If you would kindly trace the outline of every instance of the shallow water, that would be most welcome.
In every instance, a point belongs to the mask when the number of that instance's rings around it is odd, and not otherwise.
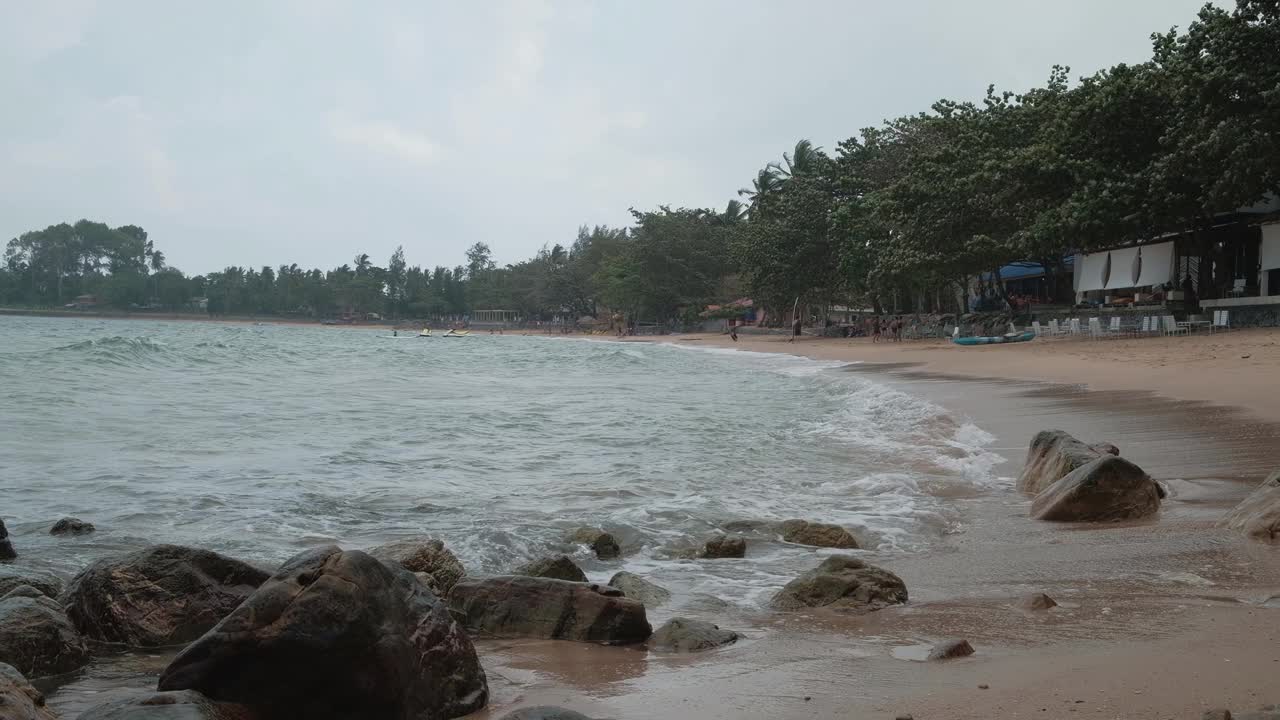
[[[271,567],[304,547],[333,542],[356,548],[424,532],[442,537],[472,572],[501,572],[551,551],[573,551],[595,580],[623,568],[651,575],[682,593],[709,589],[728,602],[751,608],[790,577],[812,549],[766,543],[752,563],[711,565],[670,560],[670,548],[694,542],[727,521],[800,517],[844,524],[870,549],[893,553],[924,550],[959,522],[947,499],[992,487],[997,456],[983,449],[992,437],[935,405],[891,388],[878,378],[838,371],[839,365],[784,356],[514,335],[446,339],[390,338],[385,330],[3,317],[1,321],[0,477],[6,497],[5,520],[23,557],[69,574],[96,558],[158,541],[200,545]],[[617,534],[627,553],[624,563],[598,564],[584,550],[560,544],[568,528],[597,524]],[[91,520],[100,531],[84,539],[53,539],[45,533],[64,514]]]

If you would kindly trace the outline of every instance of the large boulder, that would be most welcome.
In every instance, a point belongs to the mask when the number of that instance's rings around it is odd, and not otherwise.
[[[608,585],[623,591],[626,597],[641,602],[648,608],[661,606],[670,600],[671,594],[668,590],[632,573],[625,571],[617,572],[609,581]]]
[[[563,580],[573,582],[587,582],[587,578],[584,572],[567,556],[561,556],[543,558],[523,565],[513,571],[515,575]]]
[[[971,644],[966,639],[950,639],[941,642],[932,647],[927,660],[936,661],[953,659],[973,655],[975,651]]]
[[[186,691],[146,693],[106,702],[92,707],[80,714],[76,720],[255,720],[258,716],[248,707],[240,704],[215,702],[195,691]]]
[[[0,596],[5,595],[17,588],[25,585],[35,588],[43,594],[52,598],[58,597],[63,590],[64,583],[59,577],[51,573],[35,569],[9,565],[0,567]]]
[[[0,662],[7,663],[28,677],[41,677],[69,672],[88,664],[89,653],[84,640],[55,601],[45,596],[33,597],[16,596],[0,601]]]
[[[1221,523],[1224,527],[1241,532],[1250,538],[1271,543],[1280,543],[1280,470],[1276,470],[1267,478],[1243,501],[1228,513]]]
[[[17,558],[16,550],[14,549],[7,530],[2,519],[0,519],[0,561],[8,561]]]
[[[72,622],[88,639],[146,647],[180,644],[194,640],[242,603],[269,575],[248,564],[205,550],[173,545],[157,545],[119,557],[100,560],[79,573],[62,593],[60,600]]]
[[[1160,506],[1160,497],[1156,482],[1138,466],[1118,456],[1103,455],[1071,472],[1035,497],[1031,506],[1031,517],[1042,520],[1068,522],[1100,522],[1142,518],[1156,513]]]
[[[790,582],[773,597],[772,604],[775,608],[787,610],[814,607],[829,607],[867,612],[880,609],[889,605],[906,603],[908,598],[907,590],[902,580],[895,574],[851,556],[837,555],[826,558],[817,568],[803,574]]]
[[[464,579],[455,586],[449,597],[450,608],[468,629],[496,637],[525,637],[568,640],[613,645],[641,643],[653,633],[643,604],[624,595],[622,591],[609,586],[521,576],[499,576],[485,579]]]
[[[57,720],[55,715],[47,708],[43,694],[34,688],[22,674],[11,666],[0,663],[0,720]]]
[[[662,652],[685,653],[698,652],[735,643],[740,637],[738,633],[722,629],[709,622],[678,617],[670,620],[662,626],[649,638],[648,645],[650,649]]]
[[[1050,430],[1037,433],[1032,440],[1024,467],[1016,483],[1017,489],[1030,494],[1038,494],[1071,472],[1107,454],[1118,455],[1118,449],[1108,444],[1089,445],[1060,430]]]
[[[365,553],[331,546],[310,550],[292,558],[243,603],[203,636],[183,650],[159,677],[158,690],[196,690],[217,701],[246,704],[268,717],[387,718],[430,720],[459,717],[483,708],[488,698],[487,681],[470,640],[451,617],[448,608],[407,570],[388,565]]]
[[[370,549],[368,553],[379,560],[400,566],[412,573],[422,573],[429,577],[423,579],[431,590],[441,596],[446,595],[456,582],[465,576],[465,568],[455,555],[438,539],[426,537],[393,542]]]
[[[96,528],[92,523],[73,517],[64,517],[56,522],[49,531],[50,535],[59,536],[77,536],[89,534],[94,532]]]
[[[568,541],[572,543],[581,544],[591,547],[598,559],[605,560],[616,559],[621,553],[620,547],[613,535],[598,528],[583,527],[576,530],[569,535]]]
[[[746,541],[743,537],[718,534],[707,540],[704,544],[701,556],[710,559],[718,559],[741,558],[745,557]]]
[[[793,543],[821,547],[845,549],[855,549],[859,548],[856,538],[844,528],[838,525],[823,523],[810,522],[798,519],[793,519],[782,522],[779,527],[783,540]]]

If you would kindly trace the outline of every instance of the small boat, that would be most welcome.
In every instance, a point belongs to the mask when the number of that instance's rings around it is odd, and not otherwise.
[[[470,334],[470,330],[462,330],[450,329],[441,337],[465,337]]]
[[[957,337],[953,338],[953,342],[958,345],[971,346],[977,345],[1000,344],[1022,342],[1033,340],[1036,336],[1033,331],[1023,331],[1025,332],[1011,333],[999,336]]]
[[[425,327],[418,335],[418,337],[432,337],[431,329]]]

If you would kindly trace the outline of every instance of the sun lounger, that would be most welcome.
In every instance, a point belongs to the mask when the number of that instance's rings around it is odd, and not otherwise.
[[[1172,315],[1167,315],[1162,317],[1163,327],[1165,335],[1171,335],[1184,334],[1188,333],[1188,328],[1178,326],[1175,317]]]
[[[1229,310],[1218,310],[1214,312],[1213,319],[1210,329],[1211,333],[1217,330],[1230,330],[1229,319]]]

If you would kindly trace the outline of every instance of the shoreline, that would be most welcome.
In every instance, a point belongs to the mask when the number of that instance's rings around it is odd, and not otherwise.
[[[726,334],[698,334],[612,339],[621,342],[696,343],[702,346],[795,355],[812,359],[875,364],[906,374],[933,374],[973,380],[1021,381],[1079,386],[1091,391],[1143,391],[1173,399],[1244,409],[1263,421],[1280,422],[1280,392],[1275,375],[1280,368],[1280,328],[1238,330],[1189,336],[1099,340],[1075,339],[1038,340],[1019,344],[963,347],[936,340],[873,343],[867,338],[847,339],[804,337],[792,344],[784,336],[740,335],[737,344]]]

